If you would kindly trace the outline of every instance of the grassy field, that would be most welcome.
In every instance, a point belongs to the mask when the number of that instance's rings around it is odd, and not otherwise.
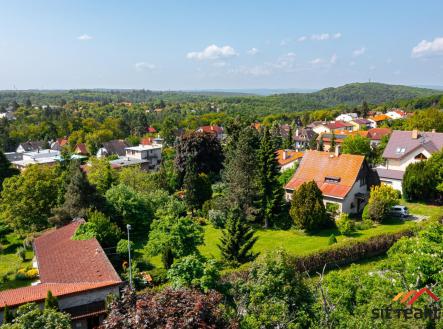
[[[28,280],[15,280],[15,274],[19,268],[30,266],[33,256],[33,251],[26,251],[26,261],[22,262],[20,258],[16,255],[16,251],[18,247],[22,246],[22,240],[18,236],[13,233],[9,233],[2,240],[3,250],[0,254],[0,278],[6,277],[8,279],[0,283],[0,290],[2,290],[24,286],[28,285],[32,282]]]
[[[412,221],[404,221],[398,218],[391,218],[384,223],[365,230],[359,230],[349,237],[344,236],[339,233],[337,229],[331,229],[323,230],[315,234],[308,235],[302,231],[293,229],[289,230],[269,230],[257,229],[255,233],[258,238],[253,250],[261,253],[281,248],[285,250],[292,255],[305,255],[328,247],[328,238],[333,233],[336,237],[339,244],[354,239],[363,239],[382,234],[396,232],[417,225]],[[220,258],[220,253],[217,245],[223,232],[209,225],[204,226],[204,234],[205,244],[199,247],[200,252],[208,257]],[[418,203],[413,203],[401,202],[407,206],[412,214],[427,216],[431,217],[436,216],[443,216],[443,207],[431,206]],[[154,257],[149,260],[155,267],[161,267],[160,257]]]

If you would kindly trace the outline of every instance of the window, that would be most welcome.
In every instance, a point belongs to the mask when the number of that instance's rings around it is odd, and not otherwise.
[[[325,178],[325,182],[328,183],[339,183],[341,180],[341,178],[336,176],[326,176]]]
[[[397,147],[396,149],[396,153],[399,154],[404,154],[406,149],[405,147]]]

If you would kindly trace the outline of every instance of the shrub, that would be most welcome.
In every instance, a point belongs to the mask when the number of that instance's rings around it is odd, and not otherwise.
[[[333,234],[332,233],[329,237],[328,241],[328,245],[332,245],[338,242],[337,241],[337,240],[335,235]]]
[[[346,213],[342,213],[339,218],[336,222],[338,228],[341,234],[344,235],[348,236],[352,234],[355,230],[355,224],[353,220],[348,217],[350,216]]]
[[[391,207],[398,203],[399,199],[398,193],[395,189],[388,185],[383,184],[379,186],[374,186],[371,188],[370,197],[368,203],[368,210],[367,217],[374,221],[378,222],[382,222],[389,214]]]
[[[24,247],[20,247],[18,248],[17,248],[16,252],[16,256],[20,258],[23,263],[26,259],[26,251]]]
[[[355,223],[358,230],[366,230],[372,228],[374,226],[374,222],[368,218],[366,218],[359,222],[357,222]]]
[[[29,279],[33,279],[37,278],[39,274],[37,269],[31,269],[27,271],[26,272],[26,278]]]
[[[226,217],[225,213],[219,210],[215,210],[211,209],[210,211],[209,209],[208,216],[209,222],[216,228],[224,228],[225,226],[226,221]]]
[[[127,256],[128,258],[128,240],[124,239],[121,239],[117,244],[116,251],[119,255],[126,259]],[[132,253],[134,250],[134,242],[132,241],[130,241],[130,246]]]

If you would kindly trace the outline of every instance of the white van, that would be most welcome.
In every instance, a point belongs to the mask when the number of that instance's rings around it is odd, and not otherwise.
[[[395,205],[397,206],[393,206],[390,211],[391,215],[398,217],[405,218],[409,216],[408,208],[406,206],[400,205]]]

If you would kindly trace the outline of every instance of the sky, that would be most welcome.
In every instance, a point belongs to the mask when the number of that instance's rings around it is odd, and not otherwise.
[[[443,85],[443,0],[380,0],[362,1],[340,0],[271,0],[174,0],[141,1],[89,0],[42,0],[36,1],[0,0],[0,89],[37,89],[126,88],[161,90],[288,88],[317,89],[355,82],[378,82],[413,85]]]

